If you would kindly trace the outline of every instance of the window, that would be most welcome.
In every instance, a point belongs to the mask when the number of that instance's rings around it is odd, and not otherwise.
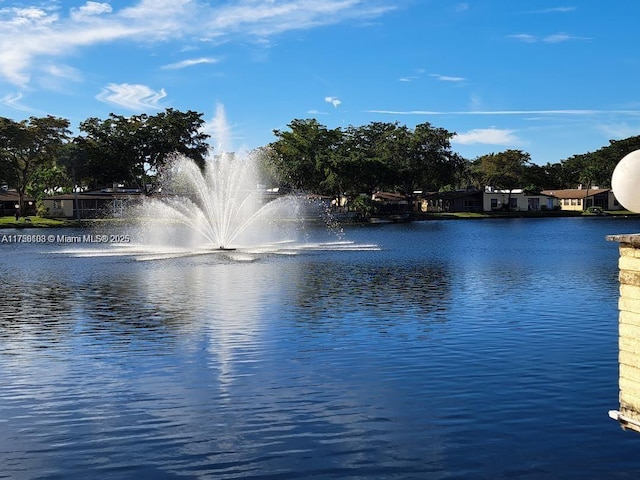
[[[498,200],[496,198],[492,198],[491,201],[491,208],[493,209],[497,209],[498,207]]]

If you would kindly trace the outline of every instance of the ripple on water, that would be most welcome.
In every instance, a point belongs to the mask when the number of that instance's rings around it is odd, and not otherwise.
[[[254,478],[622,478],[636,471],[633,440],[605,416],[617,400],[616,251],[600,250],[589,256],[589,243],[572,246],[580,255],[567,257],[567,246],[535,244],[542,260],[517,254],[523,242],[522,224],[449,222],[364,231],[383,247],[382,251],[334,251],[286,256],[260,256],[256,261],[236,263],[201,257],[146,262],[110,257],[88,258],[22,257],[23,266],[0,289],[0,465],[4,478]],[[585,223],[579,233],[563,232],[564,238],[585,239],[594,234]],[[487,238],[500,239],[507,247],[498,250]]]

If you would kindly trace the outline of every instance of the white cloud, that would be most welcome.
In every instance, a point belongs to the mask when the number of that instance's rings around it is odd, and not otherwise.
[[[399,78],[399,81],[404,82],[411,82],[420,79],[425,72],[425,69],[419,67],[413,75],[409,75],[405,76]]]
[[[458,3],[455,8],[456,12],[463,12],[469,10],[470,7],[468,3],[464,2],[462,3]]]
[[[31,111],[32,109],[24,105],[20,102],[23,97],[22,93],[15,93],[13,94],[8,94],[1,98],[0,103],[8,107],[16,110],[25,111]]]
[[[564,33],[559,33],[551,35],[546,36],[541,40],[546,43],[560,43],[568,41],[577,40],[590,40],[590,37],[585,37],[575,36]]]
[[[630,137],[640,135],[640,125],[631,125],[626,122],[620,122],[622,123],[608,124],[603,124],[598,126],[597,128],[611,139],[621,139]]]
[[[531,13],[537,14],[556,13],[566,13],[571,12],[576,10],[576,7],[553,7],[551,8],[550,8],[539,10],[528,12]]]
[[[537,37],[534,36],[529,34],[519,33],[521,34],[516,34],[508,35],[507,38],[511,38],[527,43],[534,43],[538,41]]]
[[[201,58],[184,60],[180,62],[165,65],[160,68],[169,70],[174,69],[180,69],[202,64],[213,64],[218,62],[218,59],[203,57]]]
[[[466,79],[462,77],[450,76],[441,75],[437,74],[431,74],[430,76],[435,78],[441,81],[452,82],[456,83],[465,81]]]
[[[45,67],[45,71],[50,75],[57,78],[76,82],[80,81],[82,78],[81,72],[76,69],[65,65],[49,65]]]
[[[524,142],[514,134],[514,130],[504,129],[499,129],[492,127],[485,129],[473,129],[468,131],[468,132],[457,134],[451,139],[452,143],[467,145],[476,144],[503,145],[507,146],[514,145],[519,145]]]
[[[342,103],[337,97],[332,96],[329,96],[325,97],[325,102],[330,103],[336,108]]]
[[[566,33],[559,33],[548,35],[543,37],[539,37],[529,34],[523,33],[508,35],[507,38],[511,38],[525,43],[535,43],[539,42],[550,43],[560,43],[568,41],[579,40],[590,40],[590,37],[585,37],[570,35]]]
[[[164,89],[156,91],[145,85],[123,83],[125,84],[109,84],[95,97],[100,101],[135,111],[157,110],[163,108],[158,102],[166,96]]]
[[[80,71],[71,67],[64,65],[51,65],[43,65],[42,70],[43,74],[38,75],[36,79],[38,85],[52,91],[61,92],[69,92],[69,90],[75,88],[75,85],[83,80],[83,77]]]
[[[104,3],[89,1],[86,4],[78,8],[72,8],[70,11],[71,18],[78,19],[111,13],[113,9],[109,3]]]
[[[403,111],[393,110],[366,110],[367,113],[375,113],[395,115],[458,115],[484,116],[521,115],[533,115],[570,116],[588,116],[618,114],[623,115],[640,116],[640,110],[606,110],[584,109],[559,109],[555,110],[479,110],[457,111],[412,110]]]
[[[138,0],[130,7],[114,10],[110,3],[90,1],[79,7],[64,11],[61,6],[63,2],[49,0],[48,6],[23,8],[8,7],[0,9],[0,77],[25,88],[42,63],[54,63],[54,59],[76,54],[78,50],[101,44],[125,40],[130,41],[134,47],[135,42],[150,44],[171,41],[179,41],[189,44],[205,40],[220,43],[237,36],[249,41],[257,40],[269,43],[269,37],[287,31],[298,30],[356,20],[367,20],[383,14],[395,8],[390,0],[325,0],[321,2],[313,0],[238,0],[231,2],[196,2],[188,0]]]

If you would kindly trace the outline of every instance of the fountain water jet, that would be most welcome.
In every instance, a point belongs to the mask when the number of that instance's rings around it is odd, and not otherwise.
[[[238,261],[252,261],[258,254],[293,254],[321,250],[379,250],[378,245],[358,245],[342,240],[325,242],[299,243],[296,239],[304,222],[315,209],[314,216],[326,220],[321,204],[312,205],[304,196],[289,195],[283,196],[274,195],[259,187],[258,158],[250,153],[221,153],[208,159],[203,170],[189,158],[177,155],[170,160],[161,175],[161,189],[159,194],[143,199],[140,205],[130,210],[134,225],[131,237],[137,239],[136,244],[127,244],[115,249],[70,252],[76,255],[132,255],[138,260],[159,260],[227,251],[226,258]],[[229,130],[222,105],[218,105],[216,116],[211,123],[219,152],[225,152],[229,145]],[[243,252],[232,252],[241,248]]]
[[[155,198],[146,199],[143,205],[142,212],[146,229],[160,224],[183,224],[194,234],[193,243],[210,249],[233,250],[238,241],[247,239],[247,234],[260,235],[254,242],[263,243],[275,217],[295,215],[299,207],[292,197],[267,200],[266,192],[258,188],[257,161],[256,156],[249,153],[236,154],[227,153],[230,149],[230,131],[222,104],[217,104],[215,117],[210,123],[217,151],[222,152],[207,160],[203,171],[194,162],[178,155],[171,160],[161,179],[162,193]],[[184,230],[180,235],[184,238]]]
[[[203,172],[191,159],[178,156],[173,159],[163,177],[161,195],[147,199],[143,204],[142,209],[146,227],[161,224],[180,224],[188,227],[197,237],[192,240],[209,249],[232,250],[240,239],[248,240],[247,236],[261,234],[259,239],[254,238],[254,242],[261,243],[268,239],[268,231],[277,217],[286,216],[290,218],[296,215],[299,207],[292,197],[280,197],[266,202],[264,191],[258,188],[255,158],[251,155],[238,156],[227,152],[208,160]]]

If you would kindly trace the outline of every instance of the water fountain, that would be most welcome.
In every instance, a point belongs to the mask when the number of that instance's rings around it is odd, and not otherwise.
[[[322,215],[322,208],[313,208],[304,195],[275,195],[260,186],[257,157],[249,152],[229,153],[229,133],[222,106],[219,106],[213,123],[217,144],[217,154],[208,159],[203,170],[191,160],[182,156],[172,157],[161,177],[161,194],[148,197],[137,207],[131,210],[134,228],[131,238],[136,240],[134,245],[125,245],[117,252],[127,251],[141,259],[153,259],[192,255],[211,254],[217,252],[234,252],[234,259],[253,259],[256,253],[292,254],[301,251],[334,249],[378,249],[371,245],[356,245],[338,238],[327,242],[301,242],[297,240],[305,215],[307,221],[311,214],[318,220]]]
[[[179,225],[178,238],[162,239],[171,243],[211,250],[234,251],[238,245],[259,244],[274,240],[272,235],[276,220],[289,221],[297,218],[301,206],[300,199],[291,196],[269,199],[266,191],[258,185],[255,158],[251,155],[238,155],[224,153],[209,159],[203,171],[188,158],[178,156],[173,159],[163,177],[161,194],[144,200],[141,208],[135,210],[135,215],[142,219],[144,230],[149,231],[155,228],[166,231]],[[152,236],[156,239],[163,236],[156,231]]]
[[[327,215],[325,206],[311,203],[305,195],[279,195],[260,186],[258,171],[259,158],[248,152],[230,153],[229,130],[225,118],[223,106],[219,105],[212,124],[218,153],[208,158],[204,170],[189,158],[177,155],[170,159],[160,176],[160,193],[144,198],[139,204],[127,210],[129,220],[126,238],[131,238],[131,243],[92,245],[87,248],[64,249],[57,252],[77,256],[130,256],[138,260],[157,260],[191,256],[217,254],[222,257],[236,261],[252,261],[264,254],[292,255],[302,252],[336,250],[380,250],[378,245],[353,243],[344,239],[341,230]],[[312,219],[324,227],[325,235],[319,235],[320,228],[307,229],[308,221]],[[106,224],[112,234],[113,224]]]

